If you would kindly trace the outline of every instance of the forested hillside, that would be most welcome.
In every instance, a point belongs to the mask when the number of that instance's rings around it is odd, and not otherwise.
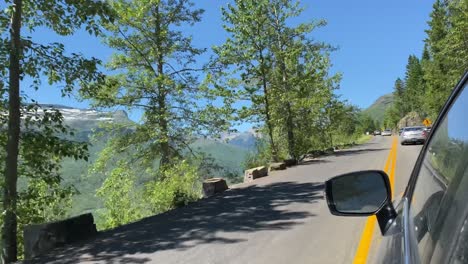
[[[385,111],[384,122],[387,127],[396,127],[399,120],[410,112],[416,112],[420,117],[434,121],[448,98],[453,89],[462,76],[468,69],[468,43],[466,39],[468,30],[468,4],[466,0],[449,1],[437,0],[434,4],[426,32],[427,36],[425,40],[422,54],[414,55],[409,55],[407,64],[405,76],[396,80],[393,93],[395,100],[393,106]]]
[[[363,114],[370,116],[372,119],[377,121],[380,123],[383,121],[385,113],[393,104],[394,102],[394,98],[393,94],[387,94],[380,97],[370,106],[364,110],[363,109]]]

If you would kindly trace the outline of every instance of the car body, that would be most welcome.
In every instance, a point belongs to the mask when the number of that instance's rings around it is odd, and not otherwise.
[[[426,140],[428,133],[423,126],[416,126],[412,127],[405,127],[400,136],[400,142],[402,145],[409,144],[424,143]]]
[[[385,129],[387,130],[382,131],[381,135],[384,136],[391,136],[392,135],[392,131],[389,129]]]
[[[397,134],[401,135],[404,130],[404,128],[400,128],[402,129],[399,129],[399,133]]]
[[[452,93],[435,123],[426,143],[422,148],[402,197],[396,201],[392,201],[392,193],[388,176],[382,171],[363,171],[351,173],[332,178],[325,183],[326,196],[330,212],[335,215],[348,216],[365,216],[376,215],[377,220],[382,236],[372,259],[374,263],[384,264],[397,263],[412,264],[427,263],[468,263],[468,200],[468,124],[465,117],[468,112],[468,71]]]
[[[381,135],[381,131],[379,130],[375,130],[373,133],[374,136],[379,135]]]

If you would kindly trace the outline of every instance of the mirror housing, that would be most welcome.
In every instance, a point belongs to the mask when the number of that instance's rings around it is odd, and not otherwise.
[[[397,215],[391,201],[391,189],[388,176],[385,172],[377,170],[367,170],[363,171],[354,172],[334,177],[325,182],[325,188],[327,203],[330,211],[333,215],[344,216],[369,216],[376,215],[383,235]]]

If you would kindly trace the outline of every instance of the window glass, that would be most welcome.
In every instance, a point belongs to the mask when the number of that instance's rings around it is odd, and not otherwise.
[[[468,110],[468,91],[465,86],[455,102],[440,124],[434,131],[423,160],[411,202],[411,216],[414,227],[421,259],[423,263],[448,263],[452,252],[456,245],[457,241],[465,241],[454,239],[460,234],[467,211],[468,205],[468,174],[466,170],[468,163],[468,121],[466,117]]]
[[[409,127],[404,129],[406,130],[404,131],[419,131],[424,130],[424,127]]]

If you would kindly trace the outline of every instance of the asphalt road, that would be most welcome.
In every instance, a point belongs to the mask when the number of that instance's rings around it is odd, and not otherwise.
[[[199,263],[203,264],[214,263],[262,263],[277,264],[292,263],[351,263],[359,243],[366,218],[333,217],[329,212],[323,195],[323,182],[329,178],[344,173],[367,169],[383,169],[390,150],[392,141],[391,137],[376,136],[368,143],[355,148],[339,152],[334,155],[317,159],[281,172],[273,172],[269,176],[255,181],[249,184],[242,184],[222,194],[171,212],[153,217],[100,234],[96,239],[57,250],[31,263],[142,263]],[[403,192],[415,161],[420,150],[421,146],[402,146],[398,144],[394,194],[396,198]]]

